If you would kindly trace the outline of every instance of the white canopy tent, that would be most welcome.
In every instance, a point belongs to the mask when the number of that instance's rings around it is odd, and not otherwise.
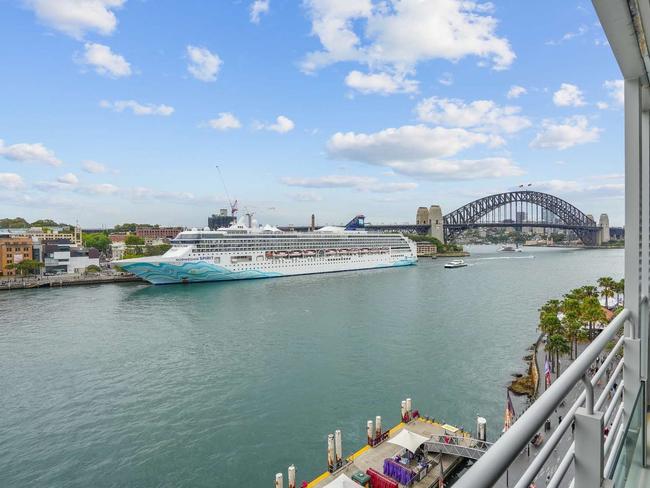
[[[324,487],[325,488],[359,488],[360,485],[355,482],[344,474],[342,474]]]
[[[404,448],[413,453],[425,442],[429,440],[429,438],[412,432],[405,428],[403,428],[399,433],[392,438],[387,441],[390,443],[395,444]]]

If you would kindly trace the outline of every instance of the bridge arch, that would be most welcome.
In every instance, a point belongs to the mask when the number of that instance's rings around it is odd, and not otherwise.
[[[561,223],[557,224],[548,222],[536,224],[514,222],[497,224],[504,227],[542,226],[550,228],[561,228],[573,230],[585,245],[596,245],[598,241],[598,236],[600,229],[595,222],[575,206],[556,196],[541,192],[526,190],[495,194],[478,199],[463,206],[444,216],[444,231],[446,240],[451,240],[465,230],[482,226],[481,219],[502,207],[512,204],[524,203],[536,205],[550,212],[558,217]]]

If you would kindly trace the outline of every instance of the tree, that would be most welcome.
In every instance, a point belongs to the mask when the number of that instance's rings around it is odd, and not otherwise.
[[[17,273],[23,276],[27,274],[34,274],[40,270],[44,265],[42,262],[36,260],[26,259],[18,263],[14,263],[8,266],[11,269],[15,269]]]
[[[571,359],[577,357],[577,345],[582,327],[581,314],[581,301],[574,298],[565,298],[562,302],[561,310],[563,314],[562,323],[565,336],[571,345]]]
[[[621,294],[625,294],[624,293],[625,288],[624,279],[620,279],[622,280],[616,281],[614,283],[614,287],[613,291],[616,293],[617,301],[617,307],[620,303],[620,298]]]
[[[111,244],[111,240],[105,233],[101,232],[97,233],[84,234],[82,238],[84,247],[91,247],[97,249],[102,252],[106,252]]]
[[[596,322],[605,322],[606,317],[598,298],[591,296],[587,296],[582,303],[581,317],[589,326],[589,339],[593,341],[593,328]]]
[[[558,334],[562,332],[562,323],[558,317],[557,313],[542,312],[540,316],[540,322],[539,327],[542,332],[548,336]]]
[[[609,298],[613,298],[615,293],[614,294],[615,281],[610,277],[602,277],[597,280],[598,285],[601,289],[601,294],[605,299],[605,307],[609,309]]]
[[[569,343],[565,337],[561,334],[554,334],[548,338],[545,349],[554,359],[555,363],[555,370],[558,378],[560,374],[560,357],[570,352],[571,348]]]
[[[597,286],[587,285],[580,288],[584,297],[595,297],[597,298],[599,296]]]
[[[93,273],[97,273],[101,271],[101,268],[98,266],[94,265],[90,265],[85,269],[85,273],[89,274]]]
[[[540,309],[540,316],[546,313],[557,315],[561,309],[561,304],[559,300],[555,299],[551,299],[546,302]]]
[[[127,235],[125,239],[125,243],[126,245],[135,246],[140,246],[145,244],[145,243],[144,239],[135,235]]]

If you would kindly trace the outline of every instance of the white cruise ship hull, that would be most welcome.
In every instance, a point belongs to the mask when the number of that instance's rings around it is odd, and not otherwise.
[[[165,257],[139,258],[119,261],[115,263],[125,270],[153,284],[166,284],[206,282],[277,277],[385,268],[414,265],[418,261],[414,255],[364,255],[363,256],[303,257],[272,259],[265,259],[263,255],[257,262],[237,264],[215,264],[211,259],[189,261]]]

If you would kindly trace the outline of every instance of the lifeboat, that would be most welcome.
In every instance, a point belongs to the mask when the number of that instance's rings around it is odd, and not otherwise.
[[[266,259],[272,259],[274,256],[274,252],[272,251],[267,251],[265,254]]]
[[[286,258],[288,254],[286,253],[288,252],[281,251],[277,251],[279,252],[275,252],[274,254],[276,258]]]
[[[297,257],[301,257],[302,256],[302,252],[300,251],[292,251],[290,252],[289,252],[288,256],[293,258]]]
[[[369,251],[369,249],[365,248],[359,249],[359,254],[367,254]]]
[[[332,249],[329,249],[325,251],[325,255],[328,256],[332,256],[337,255],[337,251]]]
[[[305,257],[306,256],[311,257],[316,255],[316,251],[312,250],[308,250],[304,252]]]
[[[339,249],[338,251],[338,255],[339,254],[345,255],[348,254],[348,250],[346,249]]]

